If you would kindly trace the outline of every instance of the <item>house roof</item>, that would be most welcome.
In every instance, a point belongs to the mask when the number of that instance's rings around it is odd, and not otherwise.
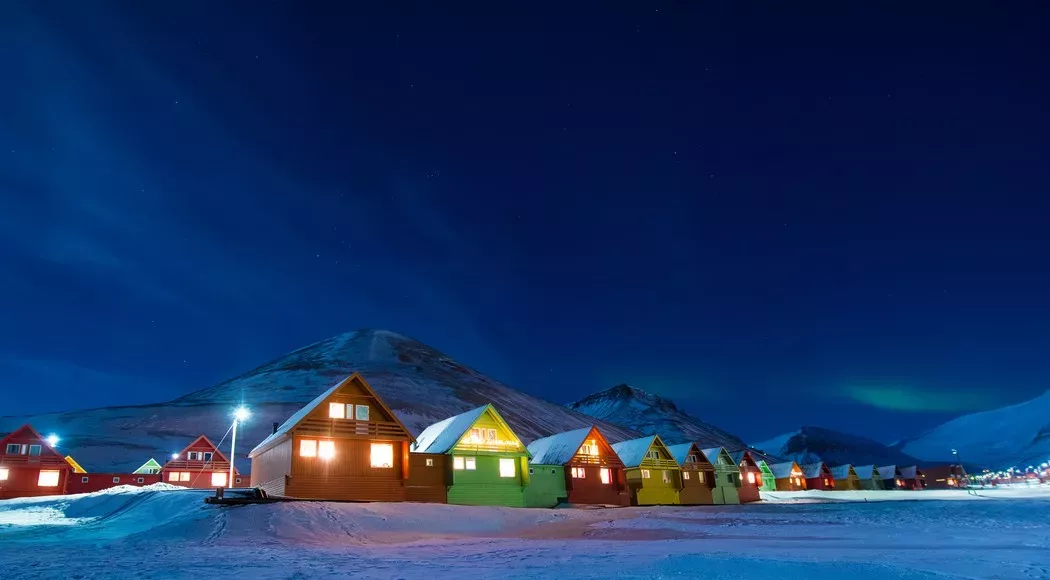
[[[666,447],[679,465],[685,465],[688,456],[692,450],[696,450],[697,459],[699,463],[710,463],[706,456],[698,449],[694,443],[684,443]]]
[[[356,378],[370,393],[378,404],[398,423],[407,435],[411,438],[411,433],[405,427],[395,413],[392,412],[359,373],[355,372],[319,395],[296,412],[271,434],[249,452],[249,456],[262,451],[272,443],[284,437],[297,425],[337,390]]]
[[[854,466],[854,470],[857,475],[859,479],[864,480],[872,479],[875,475],[877,473],[875,465],[865,465],[861,466]],[[881,479],[881,473],[880,476]]]
[[[898,473],[897,467],[894,464],[889,466],[882,466],[877,468],[880,478],[885,479],[895,479]]]
[[[654,443],[660,438],[654,435],[613,444],[612,447],[626,467],[638,467],[644,459],[647,452]]]
[[[517,439],[513,431],[490,403],[451,417],[429,426],[420,434],[413,445],[412,452],[440,454],[449,453],[459,442],[474,424],[487,412],[505,429]],[[526,454],[531,457],[529,450],[522,445]]]
[[[792,470],[798,465],[794,462],[785,462],[771,465],[769,467],[775,478],[779,479],[790,478]]]
[[[199,442],[203,440],[206,444],[212,448],[214,454],[212,463],[225,462],[229,463],[229,459],[224,455],[212,441],[202,434],[191,443],[180,451],[177,455],[178,459],[173,459],[165,463],[165,466],[176,461],[184,461],[182,458],[187,452]],[[239,473],[235,467],[235,473]]]
[[[143,473],[147,470],[152,469],[156,469],[160,470],[161,466],[154,458],[151,458],[141,466],[132,473]]]
[[[528,445],[528,451],[532,455],[531,464],[542,465],[563,465],[570,462],[579,450],[591,432],[594,428],[593,426],[565,432],[538,439]]]
[[[746,450],[741,450],[729,454],[731,458],[732,458],[735,464],[739,465],[744,462],[745,456],[752,460],[751,461],[756,463],[751,453]]]
[[[817,462],[819,463],[813,463],[802,465],[801,467],[806,478],[817,478],[822,476],[822,467],[824,467],[823,463]]]
[[[905,479],[914,479],[918,477],[918,471],[917,466],[913,466],[901,467],[899,468],[901,476]]]
[[[712,448],[707,448],[702,450],[703,453],[708,459],[712,464],[718,463],[718,458],[721,453],[725,453],[728,457],[728,453],[721,447],[714,447]]]
[[[838,465],[840,466],[831,467],[830,470],[834,479],[848,479],[851,468],[851,464]]]

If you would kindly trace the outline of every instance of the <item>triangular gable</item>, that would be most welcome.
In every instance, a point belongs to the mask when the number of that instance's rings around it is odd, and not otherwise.
[[[37,444],[41,445],[41,456],[49,456],[57,458],[64,461],[64,457],[53,448],[50,445],[46,439],[41,436],[30,424],[26,424],[21,427],[6,435],[0,441],[0,454],[4,454],[7,443],[16,443],[36,445]]]
[[[918,470],[917,466],[899,467],[899,471],[902,478],[907,479],[918,479]]]
[[[184,457],[190,450],[201,450],[198,444],[203,442],[206,448],[213,453],[211,464],[220,463],[225,463],[229,464],[229,460],[217,447],[213,442],[204,435],[201,435],[189,445],[182,449],[175,459],[170,460],[165,464],[164,468],[166,468],[174,462],[183,463],[187,461]],[[238,473],[235,467],[235,473]]]
[[[325,391],[301,408],[288,419],[273,433],[266,438],[248,454],[252,456],[263,451],[285,437],[311,413],[323,404],[341,389],[352,383],[356,384],[375,402],[377,407],[392,419],[410,441],[415,441],[411,433],[377,393],[359,373],[355,372],[348,377]]]
[[[595,425],[538,439],[529,444],[527,448],[532,457],[529,464],[540,465],[565,465],[569,463],[578,455],[583,444],[590,439],[594,439],[598,447],[606,450],[606,454],[619,459],[609,442]]]
[[[701,465],[705,469],[709,467],[713,469],[713,467],[704,453],[697,447],[695,443],[685,443],[681,444],[673,445],[667,448],[679,466],[683,466],[687,463],[689,455],[693,455],[697,458],[697,463]]]
[[[673,456],[666,445],[663,442],[658,435],[655,435],[622,442],[612,445],[613,449],[627,468],[633,468],[641,466],[644,462],[649,451],[655,449],[662,451],[668,460],[673,460]]]
[[[72,456],[67,456],[63,459],[73,468],[74,473],[87,473],[85,469],[77,462],[73,458]]]
[[[785,462],[768,466],[776,479],[786,479],[792,477],[792,473],[799,473],[803,475],[801,468],[797,463],[793,462]]]
[[[764,474],[768,474],[772,475],[772,471],[771,471],[767,462],[763,460],[758,460],[757,464],[760,470]]]
[[[477,422],[484,416],[489,416],[516,441],[520,451],[531,457],[530,453],[513,430],[490,403],[485,405],[446,419],[427,427],[416,440],[411,451],[418,453],[448,454],[463,441]]]
[[[860,480],[865,480],[872,479],[878,477],[877,469],[875,465],[865,465],[863,466],[854,466],[854,471]]]
[[[745,450],[730,453],[730,455],[736,465],[743,466],[758,467],[757,463],[749,452]]]
[[[713,465],[717,465],[720,463],[724,465],[731,465],[735,467],[736,463],[726,450],[721,447],[716,447],[714,448],[709,448],[701,450],[703,453]]]
[[[845,464],[830,468],[830,471],[834,479],[848,479],[850,475],[857,476],[856,472],[853,468],[851,464]]]
[[[149,460],[133,472],[135,474],[146,474],[150,473],[150,470],[154,470],[159,471],[162,467],[154,458],[150,458]]]
[[[886,466],[878,467],[877,471],[882,479],[887,480],[891,480],[895,479],[899,475],[899,471],[896,466],[892,465]]]
[[[807,479],[819,478],[830,474],[825,464],[821,462],[817,463],[806,464],[801,467]]]

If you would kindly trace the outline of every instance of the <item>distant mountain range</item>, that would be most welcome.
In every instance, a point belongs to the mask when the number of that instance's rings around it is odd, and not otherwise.
[[[884,465],[915,465],[923,462],[900,451],[868,438],[816,427],[807,426],[795,431],[752,446],[757,449],[802,464],[822,461],[831,466],[846,464],[865,465],[869,464]]]

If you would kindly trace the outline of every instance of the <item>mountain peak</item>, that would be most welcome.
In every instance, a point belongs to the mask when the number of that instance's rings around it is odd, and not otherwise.
[[[591,405],[601,401],[612,402],[620,402],[629,403],[634,402],[638,404],[670,411],[678,412],[678,408],[673,401],[664,397],[625,383],[621,383],[610,388],[592,394],[570,405],[569,407]]]

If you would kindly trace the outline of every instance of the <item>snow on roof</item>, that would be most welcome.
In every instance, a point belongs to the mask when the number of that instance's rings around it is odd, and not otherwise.
[[[857,474],[858,478],[864,480],[871,479],[874,477],[875,469],[875,465],[866,465],[862,466],[854,466],[854,470]]]
[[[897,474],[897,468],[893,465],[888,466],[883,466],[878,468],[878,472],[881,479],[895,479]]]
[[[679,465],[684,465],[691,450],[695,445],[692,443],[685,443],[669,446],[668,445],[668,450]]]
[[[787,462],[770,465],[769,467],[775,478],[782,479],[791,477],[791,473],[796,464],[793,462]]]
[[[718,458],[720,454],[724,449],[720,447],[715,447],[701,450],[708,459],[712,464],[718,463]]]
[[[532,456],[529,464],[544,465],[563,465],[569,462],[576,454],[594,427],[583,428],[556,434],[533,441],[527,448]]]
[[[846,463],[845,465],[841,465],[829,468],[834,479],[848,479],[850,469],[851,465]]]
[[[345,381],[341,381],[336,384],[322,393],[306,405],[300,409],[287,420],[273,433],[267,437],[248,454],[251,455],[257,451],[262,449],[271,442],[285,435],[326,399],[336,391]]]
[[[913,479],[917,478],[917,466],[899,467],[901,476],[905,479]]]
[[[821,469],[824,464],[819,462],[817,463],[813,463],[802,465],[801,467],[803,471],[806,478],[817,478],[822,476]]]
[[[621,442],[612,445],[612,447],[626,467],[636,467],[641,465],[646,453],[655,441],[657,436],[649,436]]]
[[[412,451],[418,453],[435,453],[439,454],[448,453],[471,427],[492,405],[485,405],[443,420],[426,428],[418,437]]]

